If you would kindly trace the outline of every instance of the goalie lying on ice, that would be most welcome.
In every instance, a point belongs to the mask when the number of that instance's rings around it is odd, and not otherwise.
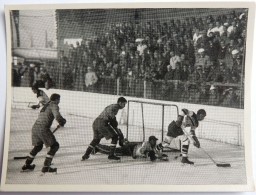
[[[152,161],[159,159],[159,160],[168,161],[168,157],[167,155],[162,153],[162,151],[157,149],[156,144],[158,139],[154,136],[150,136],[148,140],[149,141],[141,142],[128,142],[127,140],[125,141],[123,146],[118,148],[116,148],[115,154],[118,156],[131,156],[133,159],[142,158],[150,159]],[[104,154],[108,154],[110,150],[110,146],[99,144],[95,147],[95,153],[99,152]]]

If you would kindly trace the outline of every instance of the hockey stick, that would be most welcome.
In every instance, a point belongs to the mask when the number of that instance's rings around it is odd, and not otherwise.
[[[202,147],[198,148],[203,151],[209,158],[217,167],[231,167],[231,164],[227,163],[218,163],[205,151]],[[183,131],[194,143],[195,141],[192,136],[189,135],[184,129],[183,127],[182,129]]]
[[[26,159],[29,157],[27,156],[17,156],[12,159],[16,160]],[[59,124],[53,131],[52,133],[54,134],[61,126]]]

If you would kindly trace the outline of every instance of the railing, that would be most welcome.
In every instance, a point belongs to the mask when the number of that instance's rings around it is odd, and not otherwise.
[[[63,89],[96,93],[128,96],[151,99],[180,102],[211,105],[228,107],[237,108],[244,108],[244,92],[243,85],[239,84],[225,83],[205,83],[206,88],[210,88],[211,84],[219,88],[218,94],[219,98],[217,102],[211,102],[207,99],[203,99],[198,97],[198,83],[190,82],[184,82],[177,80],[171,80],[167,81],[161,80],[149,80],[129,78],[116,78],[104,76],[104,77],[99,78],[98,82],[94,85],[89,87],[85,87],[83,78],[78,79],[72,82],[74,83],[68,87],[61,85],[62,86],[57,85],[55,88]],[[221,101],[224,97],[223,92],[226,89],[232,87],[240,91],[240,93],[237,97],[236,101],[229,104],[228,102],[224,103]],[[21,86],[29,87],[29,83],[26,77],[22,78]]]

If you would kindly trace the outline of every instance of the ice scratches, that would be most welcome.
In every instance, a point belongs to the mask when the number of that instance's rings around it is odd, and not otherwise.
[[[130,157],[121,157],[121,160],[113,161],[115,160],[109,160],[107,159],[107,155],[105,156],[100,159],[98,158],[93,159],[93,156],[88,159],[84,161],[76,161],[67,166],[61,166],[58,170],[58,175],[61,174],[71,174],[75,173],[86,172],[86,170],[95,171],[99,170],[114,169],[114,170],[120,168],[138,166],[150,165],[155,162],[152,162],[145,159],[137,159],[135,160]]]

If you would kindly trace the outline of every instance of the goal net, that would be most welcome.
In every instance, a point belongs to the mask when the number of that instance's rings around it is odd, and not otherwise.
[[[168,104],[152,102],[139,101],[129,100],[127,107],[127,129],[126,136],[129,141],[134,141],[138,142],[147,141],[149,136],[153,135],[157,137],[159,143],[162,142],[167,132],[168,126],[173,120],[176,120],[179,112],[178,106],[174,104]],[[173,149],[180,149],[180,143],[178,139],[173,141],[170,147]]]

